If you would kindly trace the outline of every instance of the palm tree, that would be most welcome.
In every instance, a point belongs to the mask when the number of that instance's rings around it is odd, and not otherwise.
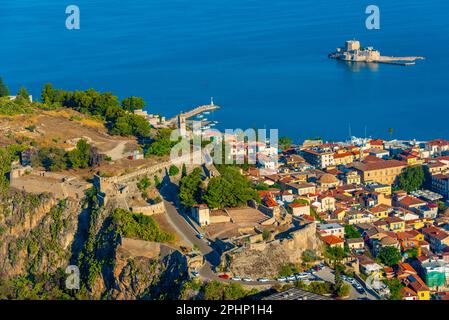
[[[389,131],[390,136],[390,140],[392,140],[393,130],[393,129],[391,126],[388,131]]]

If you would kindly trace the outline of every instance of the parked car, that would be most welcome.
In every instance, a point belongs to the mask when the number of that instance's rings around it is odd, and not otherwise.
[[[361,294],[365,293],[365,291],[361,285],[357,284],[358,285],[354,285],[355,288],[357,292]]]
[[[296,279],[305,279],[305,278],[309,277],[309,274],[304,272],[302,273],[296,274]]]
[[[259,277],[258,282],[267,282],[270,280],[266,278],[260,278]]]
[[[279,282],[286,282],[287,280],[287,278],[283,277],[279,278],[276,280]]]
[[[235,276],[231,278],[231,280],[236,281],[241,281],[241,277],[237,276]]]
[[[218,278],[224,279],[228,279],[231,277],[227,274],[222,274],[218,276],[220,277]]]
[[[296,279],[297,278],[293,275],[289,276],[287,278],[288,281],[295,281]]]
[[[243,281],[246,282],[251,282],[254,280],[250,279],[252,278],[247,277],[243,278]]]
[[[197,237],[200,239],[203,239],[205,237],[200,233],[198,235],[197,233]]]

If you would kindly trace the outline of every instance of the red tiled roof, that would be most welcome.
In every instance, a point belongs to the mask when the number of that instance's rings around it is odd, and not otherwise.
[[[334,235],[329,235],[327,236],[321,237],[321,238],[326,244],[331,245],[337,244],[344,243],[344,240]]]
[[[407,196],[405,197],[398,202],[403,205],[408,207],[418,205],[422,205],[426,204],[426,202],[414,197],[410,196]]]
[[[449,146],[449,141],[442,139],[435,139],[435,140],[427,142],[427,145],[432,146]]]
[[[381,161],[370,162],[366,162],[366,158],[364,163],[359,163],[355,164],[355,168],[356,168],[362,171],[368,171],[385,169],[392,168],[404,167],[407,166],[404,162],[396,160],[384,160],[377,158],[377,159]]]

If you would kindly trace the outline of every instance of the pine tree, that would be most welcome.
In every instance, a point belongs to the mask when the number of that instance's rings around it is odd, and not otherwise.
[[[8,87],[4,84],[2,78],[0,78],[0,97],[10,96],[9,95],[9,91]]]

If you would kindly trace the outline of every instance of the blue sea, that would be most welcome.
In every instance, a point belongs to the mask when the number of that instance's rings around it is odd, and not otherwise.
[[[42,86],[49,81],[56,87],[73,90],[92,88],[115,93],[121,98],[132,95],[143,96],[147,102],[149,112],[172,116],[179,112],[209,102],[211,97],[223,108],[212,116],[220,122],[220,128],[272,128],[299,141],[308,137],[320,136],[330,140],[347,139],[350,126],[352,135],[388,138],[388,128],[393,127],[395,138],[414,139],[449,138],[449,2],[445,0],[378,0],[374,1],[276,0],[74,0],[70,2],[55,0],[0,0],[0,75],[14,93],[23,85],[35,96],[39,96]],[[425,56],[426,60],[409,67],[386,65],[349,64],[327,58],[328,53],[353,38],[379,49],[383,55],[409,56],[414,55]],[[70,4],[78,5],[81,12],[81,29],[69,31],[65,28],[66,8]],[[365,7],[374,3],[380,7],[380,30],[367,30],[365,26]]]

